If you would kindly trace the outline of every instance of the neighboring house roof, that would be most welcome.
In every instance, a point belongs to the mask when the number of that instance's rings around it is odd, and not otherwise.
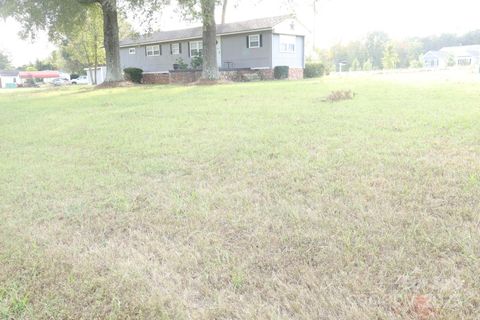
[[[449,55],[449,53],[444,51],[429,51],[424,55],[424,59],[447,59]]]
[[[445,47],[440,50],[441,51],[458,57],[462,56],[466,56],[475,57],[480,56],[480,45],[468,45],[466,46],[461,46]]]
[[[134,45],[182,40],[198,38],[202,38],[202,27],[197,27],[180,30],[164,31],[155,32],[150,35],[125,39],[119,42],[121,47],[126,47]],[[285,15],[280,16],[230,23],[217,25],[217,35],[222,35],[255,31],[266,30],[270,30],[287,19],[293,18],[293,15]]]
[[[12,70],[14,71],[4,70],[0,70],[0,76],[9,77],[14,77],[18,76],[19,72],[20,71]]]
[[[20,78],[26,79],[30,78],[56,78],[60,77],[60,73],[57,71],[23,71],[19,73]]]

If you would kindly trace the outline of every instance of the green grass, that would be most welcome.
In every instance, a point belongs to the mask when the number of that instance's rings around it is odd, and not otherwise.
[[[404,83],[374,79],[330,79],[271,82],[200,87],[152,86],[103,90],[68,88],[53,90],[20,90],[0,92],[0,316],[9,319],[420,319],[415,297],[426,296],[436,319],[477,319],[480,309],[480,93],[477,84]],[[335,103],[321,102],[330,91],[343,89],[357,92],[354,100]]]

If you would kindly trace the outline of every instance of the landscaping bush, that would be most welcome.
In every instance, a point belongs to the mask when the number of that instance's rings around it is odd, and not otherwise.
[[[363,65],[363,71],[371,71],[373,70],[373,66],[369,58]]]
[[[289,74],[289,66],[276,66],[274,69],[274,78],[277,79],[287,79]]]
[[[187,70],[188,68],[188,64],[184,62],[185,61],[181,58],[178,58],[176,61],[175,65],[174,63],[174,70]]]
[[[125,70],[124,68],[125,77],[127,81],[131,81],[135,83],[141,83],[143,78],[143,70],[139,68],[126,68]]]
[[[304,73],[305,78],[313,78],[320,77],[324,75],[326,70],[325,71],[325,66],[321,63],[306,63]]]
[[[201,69],[203,65],[203,60],[202,56],[193,56],[191,60],[191,68],[194,69]]]

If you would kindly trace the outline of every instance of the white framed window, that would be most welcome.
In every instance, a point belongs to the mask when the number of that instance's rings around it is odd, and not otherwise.
[[[295,53],[296,47],[296,36],[280,35],[280,52],[287,53]]]
[[[129,48],[129,54],[131,55],[135,55],[136,53],[136,48]]]
[[[160,45],[153,45],[151,46],[147,46],[146,49],[146,55],[150,57],[151,56],[159,56],[160,54]]]
[[[253,35],[249,35],[248,38],[248,48],[260,48],[261,44],[260,43],[260,36],[259,34],[255,34]]]
[[[191,41],[190,44],[190,56],[192,57],[197,56],[201,56],[203,52],[203,42],[201,41]]]
[[[175,43],[171,44],[171,54],[174,55],[179,55],[180,53],[180,44],[178,43]]]
[[[459,57],[457,61],[457,64],[462,66],[463,64],[463,66],[470,65],[472,64],[472,60],[471,57]]]

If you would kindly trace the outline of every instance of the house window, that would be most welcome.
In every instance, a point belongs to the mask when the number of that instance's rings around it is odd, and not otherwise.
[[[465,66],[467,65],[471,65],[472,61],[473,60],[469,57],[459,57],[457,63],[458,61],[458,65]]]
[[[203,52],[203,42],[201,41],[191,41],[190,44],[190,56],[194,57],[195,56],[201,56]]]
[[[146,49],[146,55],[149,56],[159,56],[160,54],[160,45],[154,45],[150,46],[147,46]]]
[[[295,53],[296,39],[296,37],[294,36],[280,35],[280,52],[287,53]]]
[[[179,55],[180,53],[180,44],[178,43],[175,43],[171,44],[171,54],[174,55]]]
[[[249,35],[248,38],[248,48],[260,48],[260,35],[258,34],[254,34],[256,35]]]
[[[136,53],[136,48],[129,48],[129,54],[131,55],[135,55]]]

